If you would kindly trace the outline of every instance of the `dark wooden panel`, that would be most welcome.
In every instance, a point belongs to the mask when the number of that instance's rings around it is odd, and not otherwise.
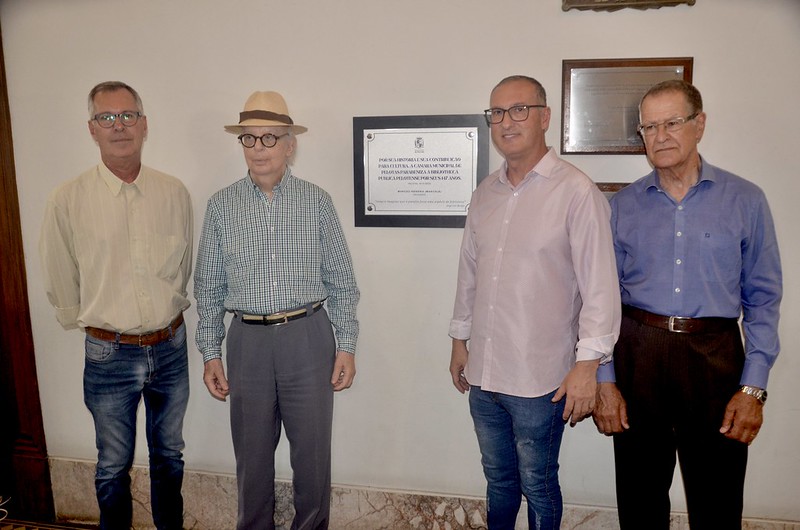
[[[3,452],[0,470],[5,475],[0,486],[9,490],[0,494],[10,496],[11,500],[4,508],[8,509],[11,517],[32,519],[42,521],[53,521],[55,516],[36,371],[19,212],[19,206],[15,174],[11,126],[3,52],[0,46],[0,370],[2,374],[0,392],[2,431],[0,448]]]

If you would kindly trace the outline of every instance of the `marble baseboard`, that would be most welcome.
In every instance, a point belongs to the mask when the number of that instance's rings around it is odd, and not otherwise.
[[[332,491],[331,530],[462,530],[485,529],[485,504],[482,499],[438,496],[427,494],[388,491],[334,485]],[[221,530],[235,528],[237,492],[234,476],[186,471],[183,488],[185,515],[184,528],[194,530]],[[100,518],[94,495],[94,463],[61,459],[50,459],[51,477],[57,516],[61,521],[95,522]],[[561,528],[565,530],[607,530],[618,529],[616,511],[612,508],[566,505]],[[153,529],[149,498],[149,471],[145,468],[136,467],[132,471],[132,493],[134,501],[134,528],[138,530]],[[290,482],[280,481],[276,483],[276,522],[280,527],[289,528],[293,514]],[[800,522],[745,520],[743,530],[800,530]],[[686,514],[673,514],[670,530],[689,530]],[[527,528],[524,505],[515,528],[521,530]]]

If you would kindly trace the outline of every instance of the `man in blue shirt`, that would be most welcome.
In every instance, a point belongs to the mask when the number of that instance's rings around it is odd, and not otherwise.
[[[651,87],[640,102],[640,130],[653,171],[613,196],[611,220],[624,314],[613,362],[599,368],[598,403],[593,416],[600,432],[614,435],[617,497],[621,528],[669,529],[669,491],[678,454],[692,529],[741,529],[743,490],[748,449],[761,427],[768,376],[779,352],[778,325],[782,286],[780,258],[772,217],[764,194],[756,185],[706,162],[696,150],[707,123],[699,90],[682,80],[670,80]],[[741,315],[745,339],[743,347],[738,320]]]

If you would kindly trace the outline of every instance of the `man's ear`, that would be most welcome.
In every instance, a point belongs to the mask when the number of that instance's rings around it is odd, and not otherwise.
[[[542,130],[546,132],[549,128],[550,121],[551,117],[551,109],[548,105],[547,107],[541,109],[541,120]]]
[[[700,112],[695,119],[697,126],[696,125],[697,133],[697,143],[699,143],[703,137],[706,121],[706,112]]]

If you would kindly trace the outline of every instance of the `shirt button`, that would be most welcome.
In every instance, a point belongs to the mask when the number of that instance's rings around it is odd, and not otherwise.
[[[676,234],[677,237],[681,237],[682,236],[682,232],[680,231],[679,230]]]
[[[682,265],[682,261],[681,259],[677,259],[676,262],[676,264],[680,265],[681,263]]]
[[[675,291],[676,293],[680,293],[681,291],[681,289],[680,288],[676,288]]]
[[[684,209],[683,205],[679,205],[677,209],[680,211],[682,211]]]

